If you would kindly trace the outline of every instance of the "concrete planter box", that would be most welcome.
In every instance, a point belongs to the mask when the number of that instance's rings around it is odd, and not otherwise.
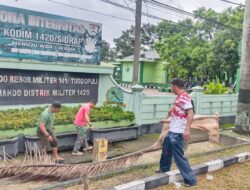
[[[77,137],[76,133],[66,133],[64,134],[60,134],[56,136],[58,140],[59,150],[73,150],[74,145]]]
[[[128,127],[113,128],[105,129],[95,129],[92,131],[90,131],[90,140],[93,144],[94,139],[97,138],[103,138],[108,139],[109,142],[114,142],[128,140],[137,139],[138,135],[138,127],[136,126],[130,126]]]
[[[228,124],[229,123],[234,124],[235,122],[235,116],[223,116],[221,117],[220,118],[220,125],[224,124]]]
[[[76,133],[67,133],[63,134],[60,134],[56,135],[58,142],[58,146],[59,150],[63,151],[68,150],[72,150],[75,142],[76,140]],[[26,136],[25,138],[25,142],[27,142],[27,141],[33,144],[34,143],[36,143],[39,147],[40,145],[39,140],[37,136]]]
[[[1,152],[5,152],[7,155],[14,156],[18,154],[19,152],[19,137],[16,137],[12,139],[0,140],[0,150]],[[2,158],[2,155],[1,156]]]
[[[115,142],[129,140],[137,139],[141,135],[153,133],[157,133],[161,132],[162,128],[162,124],[158,123],[155,124],[139,126],[118,127],[108,128],[96,128],[89,133],[87,137],[89,141],[93,142],[95,138],[106,138],[110,142]],[[25,152],[25,142],[36,143],[40,147],[40,144],[37,136],[28,136],[18,135],[20,136],[10,139],[0,140],[0,151],[3,152],[3,147],[5,148],[5,152],[9,155],[13,156],[19,153]],[[71,150],[73,149],[74,144],[76,140],[76,132],[67,132],[69,133],[58,134],[56,135],[58,140],[58,147],[60,151]],[[191,142],[199,142],[208,140],[208,136],[205,132],[198,130],[193,130],[192,128]]]
[[[139,130],[139,135],[142,135],[156,133],[161,133],[163,125],[162,123],[155,123],[153,124],[149,124],[140,126],[138,132]],[[195,143],[204,141],[208,141],[209,140],[209,136],[207,132],[202,130],[196,129],[191,128],[191,137],[189,142],[191,143]]]
[[[114,142],[127,140],[136,139],[138,136],[138,127],[132,126],[128,126],[130,127],[109,128],[105,128],[95,129],[88,134],[87,138],[93,143],[94,139],[97,138],[104,138],[108,139],[109,142]],[[75,132],[73,133],[68,133],[60,134],[56,135],[56,136],[58,140],[58,146],[59,150],[63,151],[68,150],[72,150],[77,136]],[[39,137],[34,136],[25,136],[24,141],[27,142],[36,143],[39,147],[40,145],[38,138]]]
[[[156,123],[152,124],[146,124],[139,127],[139,134],[141,135],[148,134],[157,133],[161,133],[163,125],[162,123]]]
[[[196,143],[200,142],[209,141],[209,136],[207,132],[205,131],[204,131],[197,129],[191,128],[190,131],[191,135],[190,138],[189,143]]]
[[[89,140],[93,143],[94,139],[97,138],[106,138],[110,142],[124,141],[127,140],[137,139],[139,135],[139,132],[141,129],[145,130],[142,134],[147,134],[155,132],[153,129],[159,130],[159,125],[154,126],[153,124],[150,128],[150,126],[143,128],[135,126],[123,127],[116,128],[96,129],[94,131],[90,131],[90,133],[88,136],[88,140]],[[41,145],[40,144],[37,136],[23,136],[21,135],[12,139],[0,140],[0,149],[1,153],[5,149],[6,154],[13,156],[17,155],[17,154],[25,151],[25,142],[29,142],[33,144],[35,143],[39,146]],[[58,134],[57,136],[59,148],[60,151],[71,150],[73,149],[74,144],[76,140],[76,133],[67,133],[63,134]],[[199,142],[208,140],[208,136],[206,133],[199,130],[193,130],[192,128],[192,137],[190,141],[193,143],[194,142]]]
[[[88,134],[87,139],[91,141],[92,143],[94,138],[106,138],[111,142],[121,141],[125,140],[136,139],[138,136],[138,127],[130,126],[130,127],[108,128],[109,129],[105,128],[96,129]],[[10,155],[16,155],[16,154],[25,152],[25,142],[29,142],[33,144],[38,144],[36,145],[40,146],[40,144],[37,136],[25,136],[21,135],[12,139],[8,139],[0,140],[0,151],[3,152],[3,147],[5,147],[5,152]],[[71,150],[72,150],[77,137],[76,132],[67,132],[69,133],[57,134],[56,136],[58,140],[58,147],[60,151]]]

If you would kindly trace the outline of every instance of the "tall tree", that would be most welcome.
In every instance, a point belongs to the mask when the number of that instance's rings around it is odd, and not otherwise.
[[[168,22],[163,22],[159,25],[158,29],[159,41],[155,42],[155,47],[158,52],[163,60],[167,60],[168,64],[165,69],[169,78],[180,77],[187,78],[191,76],[196,76],[202,75],[203,65],[208,47],[208,43],[198,34],[198,30],[192,20],[188,19],[175,24]]]
[[[155,47],[162,59],[168,62],[166,69],[170,77],[181,77],[185,78],[194,77],[202,78],[207,77],[214,78],[218,77],[223,80],[225,73],[234,80],[235,74],[238,66],[239,58],[237,49],[241,36],[241,32],[243,17],[243,12],[244,10],[241,6],[234,9],[227,9],[222,13],[218,13],[211,9],[200,8],[194,12],[196,18],[195,20],[187,19],[179,22],[175,24],[170,22],[163,21],[158,25],[156,30],[159,37],[159,40],[155,43]]]
[[[242,46],[242,55],[241,60],[242,60],[240,72],[240,86],[238,100],[238,106],[236,118],[234,131],[237,132],[246,134],[250,134],[250,81],[250,51],[249,53],[250,45],[250,30],[249,32],[250,24],[250,0],[246,0],[245,3],[245,11],[244,22]]]
[[[233,82],[236,78],[236,75],[235,75],[237,71],[239,59],[238,50],[239,38],[232,35],[232,33],[228,31],[224,31],[216,33],[214,38],[210,45],[212,52],[211,54],[212,60],[210,63],[212,67],[216,72],[212,72],[222,80],[225,78],[225,73],[227,73],[228,78],[232,78]]]
[[[132,25],[130,29],[127,30],[122,32],[122,34],[119,38],[115,38],[114,41],[116,47],[116,51],[121,53],[123,57],[131,55],[133,55],[134,51],[135,37],[135,27]],[[154,39],[156,38],[156,27],[155,25],[147,24],[143,24],[141,28],[141,46],[142,50],[148,50],[152,48],[155,41]]]
[[[111,48],[109,43],[107,41],[103,40],[102,39],[101,46],[101,61],[105,62],[110,61],[114,61],[116,59],[117,53],[115,49],[116,48]]]
[[[101,43],[101,61],[107,62],[107,60],[109,60],[110,45],[109,43],[104,40],[102,40]]]

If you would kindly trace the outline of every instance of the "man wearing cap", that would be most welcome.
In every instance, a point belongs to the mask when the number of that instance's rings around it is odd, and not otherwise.
[[[52,148],[53,155],[53,159],[56,161],[63,161],[64,159],[58,155],[58,146],[56,136],[54,135],[53,128],[52,129],[55,116],[55,113],[60,112],[61,106],[61,105],[59,102],[55,101],[52,105],[44,110],[41,115],[39,121],[37,130],[37,134],[39,138],[40,144],[41,142],[42,147],[48,150],[51,148]]]

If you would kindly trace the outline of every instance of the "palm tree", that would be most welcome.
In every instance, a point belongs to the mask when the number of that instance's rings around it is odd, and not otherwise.
[[[241,61],[240,80],[240,86],[238,98],[238,103],[237,112],[234,131],[239,133],[250,134],[250,0],[246,0],[245,3],[245,11],[243,28],[242,51]]]

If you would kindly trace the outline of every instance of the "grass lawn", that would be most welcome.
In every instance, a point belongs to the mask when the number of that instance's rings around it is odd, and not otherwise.
[[[214,177],[214,181],[207,181],[204,175],[198,177],[199,187],[194,189],[204,190],[208,189],[217,190],[228,190],[232,189],[237,190],[248,190],[250,186],[250,181],[246,180],[246,176],[250,173],[250,162],[247,162],[243,164],[236,164],[238,165],[231,166],[222,170],[211,173]],[[99,190],[108,189],[114,186],[140,179],[150,176],[155,175],[154,170],[158,169],[158,164],[149,164],[151,165],[146,165],[121,172],[108,175],[101,178],[93,179],[90,180],[89,190]],[[230,148],[222,151],[209,154],[199,155],[201,156],[189,155],[189,160],[191,165],[195,165],[220,158],[234,155],[238,153],[245,152],[249,151],[250,145],[245,145],[240,147]],[[63,189],[65,190],[74,190],[81,189],[83,185],[77,185],[70,187]],[[172,184],[165,187],[156,188],[158,190],[166,190],[175,189]],[[174,165],[172,169],[176,169]]]
[[[235,126],[235,124],[227,123],[229,124],[224,124],[220,125],[220,129],[229,129]]]
[[[192,189],[201,190],[210,190],[208,189],[215,190],[249,190],[250,188],[250,180],[247,180],[247,176],[249,175],[250,171],[250,162],[246,162],[246,163],[237,164],[226,168],[221,169],[223,170],[215,171],[208,174],[213,176],[213,180],[207,180],[206,174],[204,175],[198,176],[198,187]],[[174,185],[172,184],[168,185],[157,188],[154,189],[156,190],[171,190],[176,189]],[[182,187],[178,189],[180,190],[188,189],[182,186]]]

